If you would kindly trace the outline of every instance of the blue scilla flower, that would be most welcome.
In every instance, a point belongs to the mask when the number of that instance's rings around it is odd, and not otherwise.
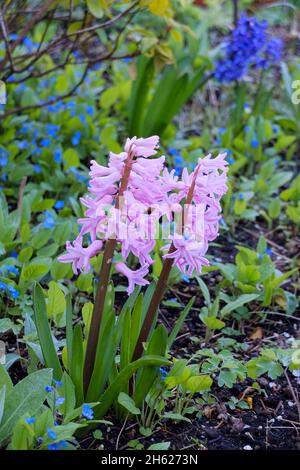
[[[87,178],[83,175],[80,174],[75,167],[71,167],[73,168],[70,168],[70,170],[75,176],[77,180],[84,183],[85,182]]]
[[[62,159],[62,151],[59,149],[55,149],[53,156],[54,156],[54,159],[56,163],[60,163]]]
[[[2,281],[0,281],[0,290],[2,291],[6,291],[6,290],[8,286],[7,284]]]
[[[1,177],[1,180],[5,182],[5,180],[6,182],[8,178],[7,177],[7,173],[3,173]]]
[[[29,37],[25,37],[23,40],[23,43],[27,49],[31,50],[33,48],[34,44],[30,38]]]
[[[19,36],[17,36],[19,35],[15,33],[11,33],[10,36],[10,40],[15,41],[17,40]]]
[[[43,226],[48,229],[54,228],[55,224],[52,214],[49,211],[45,211],[44,214],[44,219]]]
[[[43,438],[42,437],[38,437],[37,440],[38,444],[41,444],[43,442]]]
[[[50,439],[54,440],[57,439],[57,436],[55,432],[49,427],[47,427],[47,433],[50,438]]]
[[[240,200],[244,200],[244,195],[241,193],[239,193],[238,198]]]
[[[48,394],[49,393],[53,391],[53,387],[51,386],[45,386],[45,390]]]
[[[24,83],[22,83],[18,85],[15,89],[16,93],[21,93],[25,91],[27,87],[26,86]]]
[[[267,252],[265,253],[270,256],[274,253],[273,252],[270,248],[266,248],[265,252]]]
[[[42,149],[38,147],[37,147],[31,151],[31,154],[34,155],[40,155],[42,153]]]
[[[56,137],[60,127],[58,125],[47,123],[46,126],[46,130],[47,134],[51,137],[54,138]]]
[[[41,146],[46,148],[50,146],[51,144],[51,139],[47,138],[45,138],[41,140],[40,144]]]
[[[17,269],[15,266],[13,266],[8,265],[3,268],[10,273],[12,273],[16,275],[20,274],[19,273],[18,267]]]
[[[174,149],[176,148],[172,148],[169,150],[169,154],[172,156],[178,155],[178,150]]]
[[[59,446],[63,447],[63,448],[67,447],[67,442],[64,440],[63,440],[59,442]]]
[[[94,413],[91,407],[87,404],[83,404],[82,409],[82,416],[89,420],[93,419],[94,415]]]
[[[8,291],[10,295],[13,299],[15,299],[19,297],[19,291],[17,291],[14,287],[10,286],[8,286]]]
[[[221,136],[222,135],[226,132],[226,128],[222,127],[221,126],[218,130],[218,132]]]
[[[27,133],[29,128],[28,124],[24,124],[20,127],[19,131],[20,133],[25,134]]]
[[[58,381],[54,379],[53,378],[53,382],[58,388],[62,387],[62,381]]]
[[[76,131],[74,135],[72,137],[71,141],[73,145],[78,145],[80,143],[81,137],[81,133],[78,129],[78,131]]]
[[[260,144],[258,139],[255,138],[251,140],[250,144],[252,148],[256,148],[259,147],[259,143]]]
[[[165,380],[166,376],[167,378],[168,373],[166,369],[162,367],[160,367],[160,371],[161,379],[164,380]]]
[[[5,167],[8,163],[8,158],[5,156],[1,156],[0,159],[0,165],[1,167]]]
[[[54,205],[54,208],[58,210],[64,208],[65,203],[63,203],[65,202],[61,200],[57,200]]]
[[[56,406],[60,406],[61,405],[65,402],[65,398],[63,397],[58,397],[55,402]]]
[[[55,451],[55,450],[59,450],[59,445],[57,443],[53,443],[51,444],[50,444],[47,446],[48,450]]]
[[[31,418],[25,418],[26,423],[29,424],[29,425],[34,423],[35,422],[35,418],[33,417],[29,417]]]
[[[88,106],[87,104],[86,109],[87,114],[92,116],[94,114],[94,110],[93,106],[89,105]]]
[[[78,117],[83,124],[86,123],[86,116],[85,115],[81,113],[81,114],[78,115]]]
[[[185,274],[184,273],[181,277],[182,281],[187,282],[185,283],[190,283],[190,281],[189,277]]]
[[[29,146],[29,142],[26,140],[20,140],[17,145],[18,145],[18,149],[20,150],[24,150],[28,148]]]
[[[34,167],[34,172],[38,174],[41,173],[42,170],[40,165],[39,164],[35,164]]]

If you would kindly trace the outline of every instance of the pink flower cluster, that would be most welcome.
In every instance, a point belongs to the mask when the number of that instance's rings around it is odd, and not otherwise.
[[[201,267],[208,264],[205,254],[208,248],[208,242],[217,238],[221,210],[220,199],[226,192],[227,169],[226,154],[221,154],[214,158],[210,155],[198,160],[198,164],[193,172],[189,173],[185,168],[180,179],[174,172],[164,167],[165,156],[152,158],[157,152],[159,139],[157,135],[147,138],[137,138],[127,139],[123,152],[119,154],[110,153],[107,167],[99,165],[95,160],[91,162],[89,190],[90,195],[81,199],[82,204],[86,207],[85,217],[78,220],[81,230],[73,244],[67,242],[67,254],[60,256],[59,261],[66,263],[72,262],[73,272],[77,274],[78,270],[86,272],[91,268],[89,260],[101,251],[106,240],[116,238],[122,259],[114,263],[114,268],[128,278],[128,293],[133,292],[135,285],[148,285],[146,277],[153,262],[151,255],[162,228],[168,221],[167,244],[162,249],[163,257],[174,259],[174,263],[182,273],[190,275],[195,270],[201,273]],[[131,253],[138,259],[141,267],[135,271],[126,266],[126,261]],[[188,207],[183,207],[190,190],[193,185],[192,196]],[[91,241],[88,247],[83,247],[83,240],[87,233]],[[122,188],[122,180],[127,170],[126,188]]]

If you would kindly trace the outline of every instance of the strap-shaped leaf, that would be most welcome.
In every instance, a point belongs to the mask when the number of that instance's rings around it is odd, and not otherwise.
[[[35,317],[35,322],[42,351],[46,367],[53,369],[53,374],[55,379],[60,380],[63,372],[60,362],[58,358],[52,337],[51,332],[50,326],[48,320],[45,300],[43,291],[40,285],[37,282],[34,287],[33,294],[33,298]]]
[[[157,356],[145,356],[130,364],[124,369],[120,372],[118,376],[111,384],[106,390],[102,396],[98,397],[99,405],[94,408],[94,415],[96,419],[103,417],[117,397],[122,390],[127,386],[130,379],[137,369],[149,366],[169,366],[169,361],[163,357]]]

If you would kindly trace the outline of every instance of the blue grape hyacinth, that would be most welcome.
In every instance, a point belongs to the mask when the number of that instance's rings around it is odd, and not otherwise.
[[[216,79],[221,83],[227,83],[241,79],[247,73],[250,66],[254,65],[258,68],[265,69],[277,63],[281,57],[283,46],[282,40],[278,38],[271,38],[267,31],[268,25],[267,20],[260,21],[254,17],[249,17],[242,13],[235,29],[227,39],[224,44],[226,53],[225,57],[216,61],[214,74]]]

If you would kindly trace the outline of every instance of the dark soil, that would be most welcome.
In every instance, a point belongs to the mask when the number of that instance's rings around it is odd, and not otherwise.
[[[255,450],[300,450],[300,422],[296,404],[289,387],[285,375],[273,381],[264,376],[257,381],[264,393],[259,393],[252,388],[250,380],[236,384],[232,389],[214,387],[212,391],[216,401],[211,405],[199,405],[199,412],[190,417],[192,423],[167,421],[158,424],[150,437],[143,437],[136,422],[130,422],[122,429],[123,423],[109,415],[105,418],[114,423],[111,427],[99,426],[104,436],[99,440],[90,435],[81,440],[80,447],[86,449],[102,448],[106,450],[129,449],[128,442],[135,440],[146,448],[155,443],[171,441],[170,449],[179,450],[240,450],[244,449]],[[264,318],[255,313],[246,323],[230,319],[227,325],[240,331],[240,335],[233,338],[247,346],[244,351],[237,349],[235,356],[242,361],[258,355],[262,347],[274,347],[289,348],[288,338],[300,338],[300,310],[293,313],[293,318],[289,318],[277,308],[277,314],[271,314]],[[279,269],[287,270],[292,260],[298,258],[300,249],[300,241],[291,233],[279,231],[268,231],[262,226],[244,226],[236,230],[238,240],[232,235],[220,235],[217,244],[210,248],[212,258],[221,262],[234,262],[237,244],[255,248],[260,233],[264,234],[273,250],[273,259]],[[201,292],[196,282],[192,280],[189,284],[183,283],[172,287],[165,298],[175,298],[184,305],[192,296],[196,296],[196,301],[172,349],[172,355],[177,358],[188,357],[197,352],[204,344],[204,327],[199,318],[199,310],[204,305]],[[178,309],[162,307],[160,319],[170,330],[177,317]],[[242,395],[251,399],[251,409],[243,410],[238,408],[231,410],[228,406],[228,402],[232,396],[240,399]],[[203,277],[213,298],[216,285],[222,279],[217,271]],[[10,372],[15,383],[25,375],[25,370],[20,363],[15,363]],[[289,375],[295,393],[300,395],[300,379]],[[262,328],[262,338],[250,339],[257,327]],[[120,292],[117,296],[117,302],[121,307],[125,297]],[[216,341],[219,335],[214,335],[208,347],[216,347]],[[9,346],[12,350],[16,345],[12,342]],[[21,349],[20,354],[25,354]]]

